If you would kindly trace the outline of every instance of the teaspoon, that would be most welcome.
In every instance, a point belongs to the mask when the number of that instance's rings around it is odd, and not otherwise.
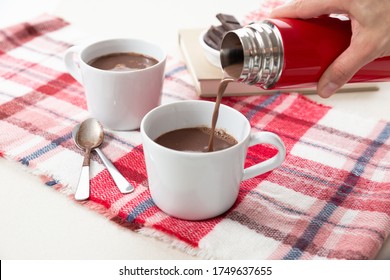
[[[83,163],[78,185],[75,195],[75,200],[84,200],[89,198],[90,191],[89,182],[89,172],[90,156],[92,149],[98,147],[103,141],[103,130],[99,122],[94,119],[90,118],[82,122],[78,131],[75,138],[77,145],[85,151]]]
[[[100,147],[96,147],[92,150],[95,150],[110,174],[121,193],[129,193],[135,190],[134,189],[134,188],[117,169],[112,163],[99,148]],[[76,145],[80,148],[83,149],[79,145],[77,141],[77,135],[80,127],[80,123],[73,128],[72,135]],[[104,132],[103,130],[102,135]]]

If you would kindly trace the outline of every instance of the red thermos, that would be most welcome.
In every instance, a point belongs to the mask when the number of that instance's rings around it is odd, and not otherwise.
[[[352,34],[350,20],[331,17],[320,17],[306,20],[296,19],[270,19],[248,25],[242,28],[227,32],[222,40],[220,56],[222,68],[229,76],[247,84],[254,84],[265,89],[278,88],[310,87],[315,85],[328,66],[349,46]],[[390,57],[384,57],[371,62],[359,70],[349,82],[390,81]]]

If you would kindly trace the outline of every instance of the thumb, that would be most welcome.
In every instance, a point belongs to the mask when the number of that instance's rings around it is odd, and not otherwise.
[[[352,78],[361,68],[372,60],[371,56],[372,52],[367,52],[360,47],[360,49],[355,48],[352,44],[339,57],[335,59],[333,63],[327,68],[318,82],[317,89],[319,95],[324,98],[328,98],[332,95]]]
[[[295,0],[293,1],[289,1],[279,6],[277,6],[271,11],[270,16],[272,18],[278,18],[282,17],[293,18],[309,18],[334,13],[345,13],[344,3],[337,0],[326,0],[328,1],[320,0]]]

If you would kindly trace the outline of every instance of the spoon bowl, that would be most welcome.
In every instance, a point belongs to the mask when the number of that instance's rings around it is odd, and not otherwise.
[[[91,118],[82,122],[79,127],[78,131],[76,134],[76,141],[77,145],[83,149],[92,149],[97,147],[100,146],[103,141],[104,137],[104,134],[103,129],[101,125],[96,119]]]

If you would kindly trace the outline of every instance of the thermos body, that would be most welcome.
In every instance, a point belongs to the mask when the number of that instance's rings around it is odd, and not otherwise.
[[[331,17],[321,17],[309,19],[269,19],[251,24],[239,29],[227,32],[222,41],[220,54],[222,68],[230,76],[244,83],[256,85],[266,89],[278,88],[310,87],[315,85],[328,66],[349,46],[352,34],[350,20]],[[384,57],[367,64],[356,73],[349,82],[390,81],[390,57]]]

